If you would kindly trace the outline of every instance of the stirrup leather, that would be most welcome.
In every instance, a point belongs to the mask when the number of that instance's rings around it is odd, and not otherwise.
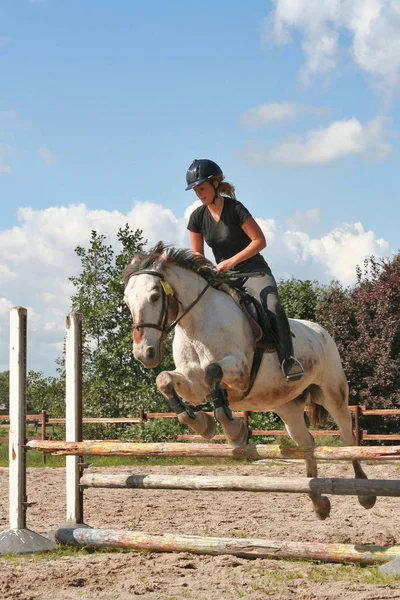
[[[296,381],[300,379],[304,376],[305,372],[303,367],[300,361],[291,355],[286,357],[285,357],[283,361],[281,366],[283,375],[287,381]],[[300,368],[298,372],[291,374],[290,371],[294,365]]]

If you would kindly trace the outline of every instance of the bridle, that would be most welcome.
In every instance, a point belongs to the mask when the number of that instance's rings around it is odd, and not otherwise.
[[[131,274],[131,276],[137,276],[143,274],[151,275],[160,279],[162,299],[162,307],[159,322],[157,323],[149,323],[145,322],[141,323],[133,323],[133,329],[148,328],[153,328],[162,332],[161,341],[165,339],[168,334],[174,329],[179,322],[199,301],[211,285],[209,281],[195,299],[186,309],[184,309],[180,316],[173,321],[168,326],[168,314],[170,306],[170,300],[174,295],[174,291],[168,282],[164,280],[164,276],[160,272],[152,270],[141,270]],[[179,300],[175,300],[180,304]]]

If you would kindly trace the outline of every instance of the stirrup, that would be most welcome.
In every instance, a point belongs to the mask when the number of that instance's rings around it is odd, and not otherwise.
[[[300,379],[304,376],[305,372],[303,367],[300,361],[291,355],[286,357],[285,357],[283,361],[281,366],[283,375],[287,381],[296,381]],[[290,374],[290,371],[295,364],[300,369],[297,373]],[[289,370],[286,373],[286,367]],[[286,361],[289,363],[286,365]]]

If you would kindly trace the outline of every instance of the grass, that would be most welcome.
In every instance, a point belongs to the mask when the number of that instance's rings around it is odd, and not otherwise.
[[[61,546],[61,545],[53,550],[46,552],[37,552],[25,555],[21,555],[14,553],[5,554],[0,556],[0,565],[2,560],[13,565],[18,565],[21,561],[34,562],[41,562],[51,560],[59,560],[67,557],[82,556],[97,554],[126,554],[132,552],[150,552],[146,550],[131,551],[133,550],[122,548],[90,548],[71,546]]]
[[[282,567],[288,567],[277,570],[266,570],[264,562],[262,566],[251,563],[244,568],[248,574],[252,576],[256,581],[249,585],[253,591],[263,591],[268,598],[268,593],[275,593],[286,588],[287,585],[296,580],[305,579],[316,583],[339,582],[351,584],[387,585],[398,583],[399,578],[383,576],[378,570],[378,567],[370,566],[365,567],[357,564],[340,564],[320,563],[305,561],[301,561],[290,559],[282,559]]]

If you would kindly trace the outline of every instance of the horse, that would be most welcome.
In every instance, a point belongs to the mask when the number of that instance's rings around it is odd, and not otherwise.
[[[314,439],[307,428],[304,416],[305,407],[308,402],[310,422],[315,426],[321,425],[329,413],[339,427],[341,442],[347,446],[356,445],[348,403],[348,385],[335,342],[326,330],[315,322],[289,318],[295,352],[306,372],[300,380],[288,382],[283,376],[276,352],[264,352],[256,379],[251,383],[253,358],[255,354],[254,334],[248,318],[240,306],[232,297],[224,283],[224,274],[217,273],[209,260],[186,249],[180,249],[158,242],[151,250],[135,254],[123,273],[124,289],[124,300],[130,311],[133,322],[133,356],[147,368],[157,368],[163,357],[163,344],[169,332],[175,331],[173,342],[173,357],[176,370],[159,372],[156,379],[158,389],[176,413],[179,420],[205,439],[212,439],[216,431],[215,419],[221,423],[226,438],[232,446],[239,447],[247,444],[248,432],[244,421],[233,416],[231,411],[274,412],[281,418],[291,439],[299,446],[315,446]],[[331,506],[328,498],[318,493],[309,493],[317,518],[326,519],[329,515]],[[313,456],[305,459],[307,477],[317,477],[317,462]],[[212,398],[215,418],[200,410],[194,411],[192,407],[203,404]],[[358,496],[359,503],[366,509],[372,508],[376,500],[375,496]],[[352,460],[355,478],[368,478],[358,460]]]

